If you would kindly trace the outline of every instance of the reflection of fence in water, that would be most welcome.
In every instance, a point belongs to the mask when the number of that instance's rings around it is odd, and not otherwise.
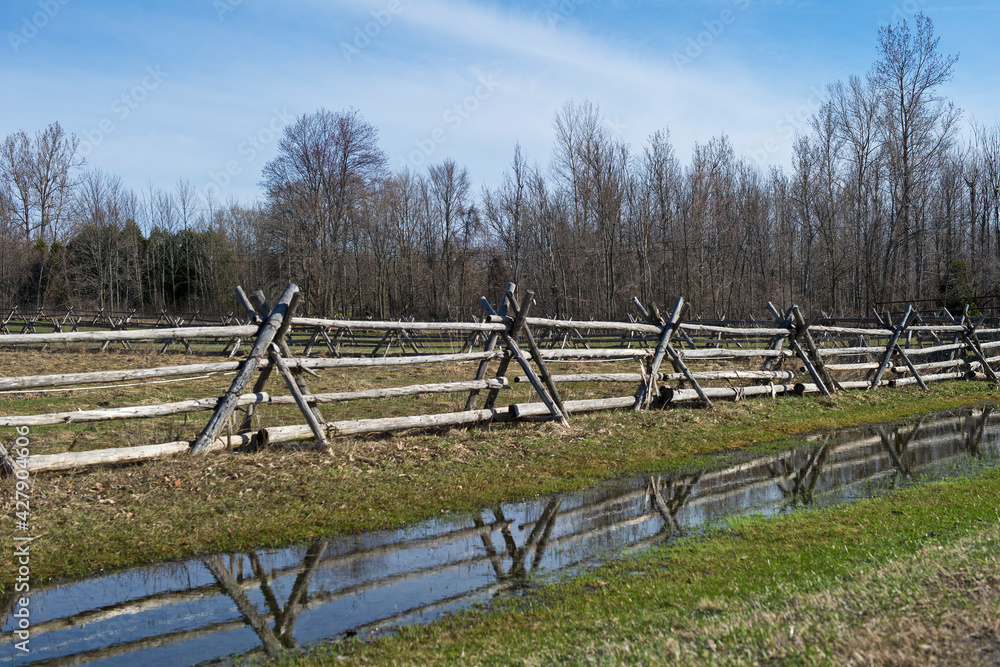
[[[409,531],[386,532],[334,540],[316,539],[305,549],[211,557],[171,570],[167,576],[143,579],[130,572],[76,585],[83,606],[119,597],[119,601],[65,615],[77,602],[57,599],[60,588],[35,593],[39,606],[35,618],[48,615],[50,620],[33,623],[32,638],[53,648],[36,651],[37,659],[69,664],[145,652],[152,658],[172,645],[192,662],[263,646],[270,651],[352,631],[362,632],[431,617],[520,584],[532,572],[557,570],[606,553],[653,542],[682,527],[690,528],[755,508],[779,508],[816,498],[849,497],[874,479],[923,473],[964,455],[997,457],[1000,419],[988,409],[880,430],[821,436],[809,447],[757,458],[723,469],[656,480],[662,506],[650,498],[652,486],[642,479],[622,480],[579,493],[480,513],[464,525],[440,524]]]

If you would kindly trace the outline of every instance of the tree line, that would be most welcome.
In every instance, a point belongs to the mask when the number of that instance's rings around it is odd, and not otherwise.
[[[131,190],[116,176],[89,169],[78,156],[78,142],[56,123],[33,136],[18,131],[0,145],[0,300],[2,304],[233,311],[233,284],[274,290],[291,280],[303,287],[305,313],[320,315],[462,319],[481,314],[476,298],[496,295],[509,280],[536,291],[539,311],[562,317],[623,319],[633,295],[663,305],[682,294],[702,316],[760,316],[767,300],[838,314],[863,314],[884,300],[959,299],[1000,289],[1000,124],[964,126],[961,110],[939,92],[952,75],[958,57],[942,54],[930,20],[921,15],[878,31],[878,59],[868,72],[830,85],[807,130],[796,137],[790,169],[765,168],[739,155],[726,135],[695,146],[687,165],[678,160],[667,129],[657,131],[638,149],[619,139],[592,102],[568,102],[554,115],[554,146],[546,167],[530,161],[518,145],[500,184],[475,192],[468,170],[449,158],[422,171],[390,171],[375,128],[353,109],[305,114],[285,127],[275,156],[262,170],[263,197],[253,204],[205,202],[184,179],[171,189]]]

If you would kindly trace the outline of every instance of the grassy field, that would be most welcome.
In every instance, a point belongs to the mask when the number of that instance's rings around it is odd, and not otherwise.
[[[471,511],[506,500],[581,488],[598,479],[634,471],[665,470],[690,463],[699,455],[777,440],[791,434],[893,419],[930,410],[997,400],[1000,394],[987,383],[935,383],[929,393],[910,388],[844,394],[832,400],[814,396],[722,402],[712,411],[676,406],[661,411],[601,413],[576,417],[568,430],[547,423],[337,440],[333,458],[312,452],[271,449],[254,453],[218,453],[203,459],[182,457],[141,465],[37,476],[31,491],[32,524],[40,538],[33,547],[32,572],[36,582],[84,576],[94,572],[215,552],[281,545],[321,535],[397,526],[447,512]],[[0,412],[18,414],[218,396],[232,378],[218,376],[184,383],[121,387],[96,391],[3,395]],[[32,453],[151,443],[196,435],[206,419],[202,413],[170,420],[145,420],[31,429]],[[162,355],[27,353],[0,354],[0,372],[8,375],[191,362],[191,357]],[[367,373],[323,372],[323,382],[310,379],[315,391],[469,377],[472,367],[457,369],[435,367]],[[323,407],[327,419],[455,410],[465,397],[445,395]],[[14,525],[12,480],[0,481],[0,530],[9,535]],[[265,406],[266,424],[301,422],[296,409]],[[575,397],[622,392],[622,387],[574,386]],[[506,403],[533,400],[525,385],[519,385],[503,396]],[[12,582],[13,558],[0,560],[0,583]],[[16,436],[11,428],[0,435],[8,443]]]

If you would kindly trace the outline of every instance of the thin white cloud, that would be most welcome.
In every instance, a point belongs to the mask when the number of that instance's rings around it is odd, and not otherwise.
[[[421,4],[418,11],[402,11],[395,20],[406,26],[415,49],[425,45],[445,44],[449,54],[462,53],[467,70],[497,68],[503,91],[479,112],[484,130],[523,140],[534,149],[536,159],[546,162],[553,114],[566,100],[587,98],[599,104],[612,121],[617,120],[626,138],[637,145],[653,132],[669,124],[676,140],[689,148],[696,141],[705,141],[724,130],[742,139],[748,126],[768,131],[781,117],[774,105],[767,105],[768,94],[741,68],[713,69],[702,67],[679,71],[674,61],[628,54],[580,30],[552,27],[534,17],[465,2],[433,0]],[[441,72],[431,63],[404,67],[406,81],[418,89],[441,90],[445,99],[449,88],[435,84]],[[382,70],[373,67],[369,72],[394,87],[403,83],[394,79],[391,67],[396,65],[387,59]],[[484,140],[463,134],[462,140],[475,144]],[[547,138],[539,156],[538,138]],[[421,111],[410,108],[404,113],[421,115]],[[731,104],[734,99],[745,100],[739,106]],[[526,133],[534,141],[522,139]]]
[[[239,173],[232,176],[222,196],[255,197],[261,169],[277,148],[274,136],[252,151],[241,151],[247,141],[267,129],[275,109],[298,115],[323,107],[334,110],[354,107],[379,128],[382,145],[398,167],[434,141],[420,165],[450,157],[467,166],[475,180],[495,183],[509,163],[515,142],[521,142],[530,160],[547,165],[553,140],[552,115],[568,100],[593,100],[637,151],[650,133],[668,126],[682,161],[694,144],[727,132],[739,154],[762,154],[767,162],[787,165],[791,147],[790,133],[815,105],[815,91],[842,74],[830,67],[814,68],[823,48],[810,48],[810,30],[823,23],[800,2],[755,2],[681,70],[672,58],[713,19],[744,0],[701,2],[633,2],[617,13],[598,3],[583,3],[552,27],[544,4],[518,3],[518,8],[469,0],[399,0],[401,8],[352,59],[340,47],[388,7],[390,0],[291,0],[283,3],[242,3],[221,22],[207,3],[196,11],[179,5],[157,18],[137,10],[123,12],[113,29],[123,40],[109,39],[109,32],[87,30],[88,9],[64,54],[86,54],[87,58],[57,57],[59,25],[30,45],[38,55],[50,51],[49,59],[18,59],[0,68],[0,86],[19,93],[2,101],[2,130],[36,130],[55,119],[79,133],[92,129],[114,98],[132,86],[145,65],[161,64],[172,76],[94,153],[92,163],[141,186],[150,179],[168,187],[182,176],[197,184],[209,183],[231,161],[238,160]],[[978,76],[993,42],[963,41],[963,51],[980,44],[955,80],[956,101],[982,119],[995,118],[996,86],[968,84],[995,80]],[[455,126],[454,107],[475,94],[482,77],[493,78],[499,85]],[[940,21],[943,35],[952,16],[956,27],[969,20],[949,11]],[[874,28],[859,51],[864,54],[874,45]],[[798,65],[792,55],[809,53],[809,65]],[[161,30],[137,38],[154,21]],[[784,34],[788,27],[801,27],[803,34]]]

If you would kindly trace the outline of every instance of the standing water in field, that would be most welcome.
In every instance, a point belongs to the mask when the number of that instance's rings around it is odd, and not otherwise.
[[[426,622],[546,576],[709,527],[727,518],[753,512],[778,513],[806,505],[828,505],[869,497],[903,485],[954,476],[1000,464],[1000,411],[979,408],[927,415],[915,421],[831,432],[790,442],[786,450],[724,458],[705,470],[613,480],[582,491],[503,505],[474,515],[427,522],[405,529],[317,539],[301,547],[209,556],[182,563],[150,566],[32,592],[30,654],[14,649],[13,597],[0,598],[0,663],[17,665],[68,664],[136,665],[147,664],[189,665],[257,651],[270,653],[331,638],[385,632],[403,624]]]

